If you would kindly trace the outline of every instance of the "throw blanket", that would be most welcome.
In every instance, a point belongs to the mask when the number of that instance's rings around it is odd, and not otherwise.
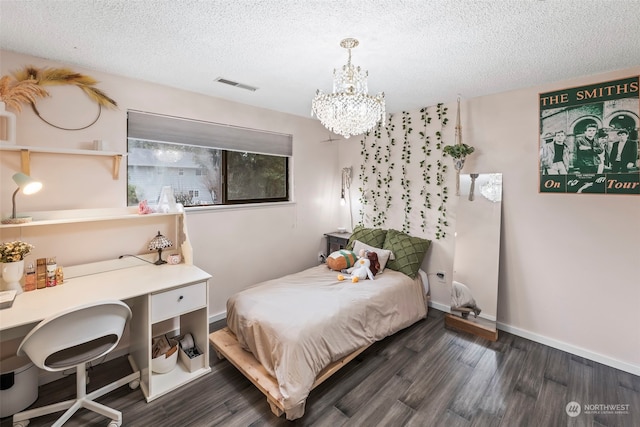
[[[426,305],[423,287],[420,275],[414,280],[399,272],[387,269],[373,280],[364,280],[354,284],[349,281],[338,281],[336,272],[329,270],[324,264],[298,273],[262,283],[232,296],[227,303],[227,324],[242,346],[252,354],[278,382],[287,418],[291,420],[301,417],[304,413],[304,404],[318,373],[329,364],[361,348],[390,335],[412,324],[426,316]]]

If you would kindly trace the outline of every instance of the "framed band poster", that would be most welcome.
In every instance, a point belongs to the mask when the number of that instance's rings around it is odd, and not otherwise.
[[[640,118],[639,76],[586,86],[539,94],[540,129],[539,148],[539,192],[544,193],[640,194],[640,180],[638,134]]]

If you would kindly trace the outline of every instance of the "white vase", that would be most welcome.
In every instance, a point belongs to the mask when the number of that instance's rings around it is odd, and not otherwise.
[[[6,111],[6,107],[4,102],[0,101],[0,144],[15,145],[16,143],[16,116],[13,112]]]
[[[2,264],[2,277],[5,283],[4,284],[3,290],[16,290],[18,294],[22,293],[23,291],[20,281],[22,279],[24,272],[24,260],[19,261]]]

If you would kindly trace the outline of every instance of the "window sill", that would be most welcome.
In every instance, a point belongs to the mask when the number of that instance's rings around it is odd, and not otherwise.
[[[218,211],[241,210],[252,209],[275,208],[283,208],[295,206],[297,202],[291,201],[286,202],[257,203],[255,203],[228,205],[217,205],[201,206],[185,207],[184,210],[188,213],[202,213],[212,211]]]

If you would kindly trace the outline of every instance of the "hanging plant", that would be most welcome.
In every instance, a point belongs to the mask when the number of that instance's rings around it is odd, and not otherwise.
[[[464,165],[466,157],[475,151],[473,147],[466,144],[462,143],[462,130],[460,122],[460,99],[458,96],[457,103],[457,115],[455,131],[456,130],[456,145],[448,145],[443,148],[443,153],[450,155],[454,160],[454,167],[456,171],[456,195],[459,196],[460,182],[460,173]]]
[[[448,155],[455,159],[462,159],[475,151],[474,147],[470,146],[466,144],[462,143],[463,144],[448,145],[444,147],[443,152]]]

